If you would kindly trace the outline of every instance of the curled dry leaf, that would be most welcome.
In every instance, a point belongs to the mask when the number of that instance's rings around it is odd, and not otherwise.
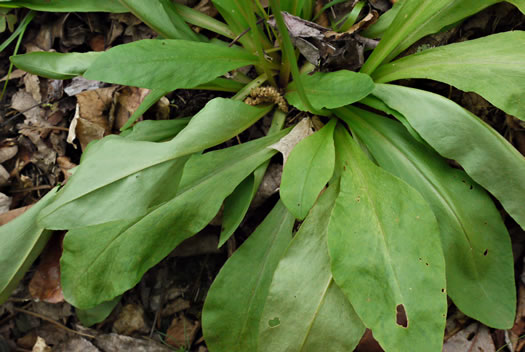
[[[70,134],[68,137],[68,143],[72,140],[72,127],[75,123],[75,134],[79,141],[83,151],[89,142],[100,139],[111,132],[112,126],[110,115],[113,102],[113,95],[117,88],[116,85],[112,87],[104,88],[82,92],[77,95],[78,105],[78,112],[75,113],[75,117],[70,128]]]
[[[312,123],[310,118],[303,118],[291,131],[291,132],[284,137],[278,142],[270,146],[272,148],[277,150],[282,153],[283,157],[283,165],[285,164],[288,157],[293,148],[297,145],[300,141],[313,133]]]

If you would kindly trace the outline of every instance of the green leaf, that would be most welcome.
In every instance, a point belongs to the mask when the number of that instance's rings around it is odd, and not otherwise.
[[[55,199],[57,187],[51,191],[37,203],[24,213],[8,223],[0,227],[0,266],[3,270],[0,270],[0,304],[4,303],[9,297],[33,262],[38,256],[44,248],[52,232],[44,229],[36,223],[36,217],[41,210]]]
[[[169,140],[176,136],[180,131],[184,129],[189,122],[191,118],[178,118],[171,120],[148,120],[142,121],[133,126],[133,128],[125,131],[119,135],[129,140],[156,142],[160,142]]]
[[[120,4],[118,0],[85,0],[81,1],[63,0],[0,0],[0,7],[25,7],[30,9],[39,11],[62,12],[109,12],[118,13],[129,12],[126,8]]]
[[[377,47],[364,65],[361,71],[370,74],[383,62],[389,62],[403,51],[409,47],[424,36],[438,32],[447,26],[460,21],[502,0],[405,0],[399,6],[393,8],[397,15],[384,34],[381,41]],[[525,0],[514,0],[514,3],[523,10],[525,7]]]
[[[390,61],[403,51],[407,49],[413,44],[423,37],[440,31],[447,26],[452,25],[466,18],[479,12],[484,9],[497,3],[503,2],[503,0],[446,0],[446,5],[433,13],[426,11],[424,16],[428,16],[426,20],[412,30],[407,32],[403,39],[396,48],[389,56],[385,62]],[[514,0],[508,2],[512,3],[518,7],[524,14],[525,6],[525,0]],[[421,14],[416,15],[421,17]]]
[[[182,17],[178,13],[170,0],[151,0],[147,1],[141,0],[120,0],[122,4],[128,8],[131,12],[158,33],[167,39],[182,39],[196,41],[202,41],[205,37],[200,37],[187,25]]]
[[[350,304],[332,278],[326,240],[328,224],[337,192],[337,184],[328,188],[322,195],[301,227],[278,265],[273,278],[260,323],[259,352],[330,352],[353,351],[364,332],[364,327]]]
[[[298,143],[291,152],[284,166],[281,182],[280,191],[280,195],[283,202],[296,218],[301,220],[304,219],[314,204],[319,194],[333,175],[335,163],[335,151],[333,139],[333,134],[337,120],[333,119],[319,131],[309,136]]]
[[[64,240],[64,250],[61,261],[63,291],[66,300],[75,306],[84,309],[90,308],[118,296],[138,283],[145,272],[165,257],[180,243],[204,228],[218,212],[224,199],[258,166],[273,156],[277,152],[268,147],[277,141],[288,131],[273,136],[262,138],[236,146],[200,155],[195,155],[187,162],[176,197],[149,211],[147,215],[128,220],[121,220],[69,231]]]
[[[514,281],[514,265],[511,241],[500,214],[488,194],[462,171],[449,166],[445,160],[430,148],[415,141],[401,125],[391,120],[360,109],[350,108],[337,110],[337,115],[344,119],[366,145],[380,166],[417,189],[429,204],[438,220],[446,263],[448,294],[462,312],[491,327],[505,329],[511,328],[514,322],[516,303],[516,291]]]
[[[254,190],[255,183],[254,176],[250,175],[240,184],[236,188],[231,195],[227,197],[224,203],[223,219],[220,237],[218,247],[221,247],[230,237],[239,226],[247,212],[256,190]]]
[[[347,105],[358,101],[365,97],[373,91],[374,84],[371,78],[367,75],[345,70],[341,70],[336,72],[326,73],[317,72],[312,75],[305,74],[301,75],[301,82],[304,87],[307,97],[314,109],[320,110],[324,108],[335,108]],[[300,98],[296,88],[296,82],[292,82],[289,86],[285,96],[289,103],[300,110],[304,111],[308,110]]]
[[[444,82],[464,91],[472,91],[478,93],[494,105],[508,113],[525,121],[525,103],[522,98],[522,93],[525,89],[525,68],[521,64],[525,59],[525,31],[513,31],[511,32],[501,33],[470,41],[452,44],[423,51],[423,52],[408,56],[381,67],[375,71],[373,76],[376,82],[383,83],[401,79],[414,78],[425,78]]]
[[[373,38],[381,38],[391,25],[395,19],[401,7],[402,2],[398,1],[394,3],[392,8],[380,16],[376,23],[373,24],[362,32],[360,34],[366,37]]]
[[[202,314],[203,333],[209,350],[215,352],[241,352],[257,350],[258,326],[273,274],[281,257],[292,238],[294,218],[279,201],[271,212],[261,224],[225,264],[214,281],[208,293]]]
[[[103,53],[89,68],[85,73],[84,77],[91,80],[98,80],[111,83],[170,91],[181,88],[191,88],[210,81],[234,69],[256,63],[257,57],[242,49],[210,43],[204,43],[181,40],[143,40],[117,46]]]
[[[120,296],[110,301],[104,302],[92,308],[84,310],[76,308],[76,314],[81,322],[85,327],[89,327],[93,325],[101,322],[105,320],[111,313],[120,301],[121,297]]]
[[[465,170],[469,176],[495,196],[501,203],[505,210],[525,229],[525,183],[522,178],[525,173],[525,158],[506,140],[493,129],[474,115],[448,99],[435,94],[416,89],[385,84],[377,84],[373,94],[385,102],[388,106],[404,115],[408,121],[424,140],[432,146],[438,153],[447,158],[456,160]]]
[[[20,69],[33,74],[52,79],[70,79],[74,77],[82,75],[93,63],[98,58],[104,54],[100,52],[76,53],[37,52],[33,52],[27,54],[11,56],[10,59],[13,64]]]
[[[241,102],[222,98],[217,98],[210,101],[172,141],[165,143],[155,143],[130,140],[117,136],[106,137],[88,149],[75,173],[61,191],[57,201],[42,211],[39,221],[48,229],[70,229],[108,222],[119,219],[130,219],[144,214],[149,208],[172,198],[177,190],[177,179],[185,162],[185,157],[221,143],[239,134],[267,113],[271,107],[260,108],[250,106]]]
[[[374,337],[386,351],[417,351],[440,352],[442,348],[447,306],[445,287],[445,263],[439,237],[439,227],[431,210],[419,193],[399,179],[374,165],[344,129],[338,128],[335,133],[336,147],[344,166],[341,178],[341,189],[332,212],[328,232],[328,244],[332,271],[335,281],[349,299],[357,314],[368,328],[372,330]]]

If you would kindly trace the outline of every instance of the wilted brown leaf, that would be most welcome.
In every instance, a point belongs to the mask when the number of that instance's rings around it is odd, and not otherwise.
[[[188,347],[192,345],[196,335],[200,328],[200,324],[198,321],[192,322],[184,316],[174,318],[171,324],[166,333],[166,342],[176,348],[184,347]]]

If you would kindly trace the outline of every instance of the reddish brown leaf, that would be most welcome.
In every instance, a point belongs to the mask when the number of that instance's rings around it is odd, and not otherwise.
[[[40,262],[34,275],[29,284],[29,291],[32,297],[35,299],[49,303],[58,303],[64,301],[60,280],[60,268],[59,263],[62,252],[62,241],[65,234],[55,235],[49,241],[40,258]]]

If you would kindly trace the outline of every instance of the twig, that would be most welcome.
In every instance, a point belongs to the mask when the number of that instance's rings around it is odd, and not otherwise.
[[[93,339],[96,337],[95,336],[77,331],[69,328],[58,322],[52,319],[38,313],[34,312],[24,309],[15,307],[13,311],[19,312],[33,316],[46,321],[58,327],[74,334],[75,334],[89,338]]]

